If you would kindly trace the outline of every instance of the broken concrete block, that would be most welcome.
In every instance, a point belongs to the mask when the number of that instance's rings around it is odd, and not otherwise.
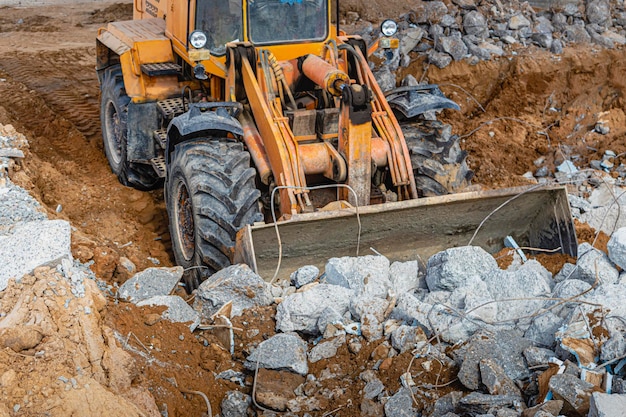
[[[550,273],[540,264],[536,261],[532,260],[525,263],[514,271],[496,271],[485,276],[484,280],[491,295],[495,300],[504,300],[498,306],[497,320],[501,321],[516,320],[520,318],[530,316],[542,308],[545,302],[542,300],[537,300],[536,297],[551,297],[551,292],[550,283],[552,277]],[[522,300],[512,300],[514,299],[524,299]]]
[[[564,321],[562,318],[554,314],[550,311],[546,311],[546,312],[534,318],[530,326],[524,334],[524,337],[535,342],[539,345],[546,347],[552,347],[555,342],[554,333],[560,328]]]
[[[366,314],[370,314],[376,317],[379,322],[382,322],[386,319],[385,314],[389,306],[389,302],[386,300],[379,297],[375,297],[367,295],[356,296],[351,302],[350,307],[350,312],[355,319],[360,320]]]
[[[410,261],[406,262],[393,262],[390,267],[389,272],[391,287],[395,295],[399,295],[403,293],[413,291],[420,288],[427,289],[425,274],[420,271],[418,261]]]
[[[457,288],[465,286],[466,282],[473,277],[482,279],[490,273],[499,269],[494,258],[480,247],[466,246],[462,247],[452,248],[438,253],[430,257],[427,264],[426,281],[430,291],[444,290],[445,291],[452,291]]]
[[[586,294],[583,299],[588,302],[600,304],[611,311],[611,316],[618,316],[626,319],[626,303],[623,301],[626,300],[626,287],[618,284],[604,284],[601,285],[590,293]],[[585,307],[586,309],[591,307]]]
[[[248,416],[247,411],[250,406],[252,402],[250,396],[245,394],[239,391],[228,391],[220,404],[221,408],[221,416],[226,417],[239,417]]]
[[[491,395],[503,395],[518,396],[521,402],[521,393],[519,389],[515,384],[513,380],[506,375],[502,367],[492,359],[485,359],[480,361],[479,365],[481,380],[483,384]]]
[[[479,390],[481,382],[479,364],[482,359],[491,359],[502,367],[506,375],[510,378],[514,380],[527,378],[530,374],[524,362],[523,351],[527,348],[532,345],[532,342],[522,337],[516,331],[502,331],[500,332],[492,333],[480,332],[473,335],[469,342],[465,347],[460,368],[458,375],[459,381],[466,387],[472,390]]]
[[[417,342],[426,342],[427,338],[423,331],[420,327],[402,325],[391,333],[391,343],[393,347],[401,353],[415,349]]]
[[[555,352],[549,349],[532,346],[530,346],[523,351],[523,354],[529,367],[534,367],[543,365],[547,366],[549,362],[550,358],[555,357]]]
[[[290,276],[290,280],[291,284],[297,288],[300,288],[305,285],[312,282],[319,277],[320,270],[315,266],[311,265],[307,265],[300,268],[293,272]]]
[[[550,309],[554,314],[564,319],[568,318],[571,312],[579,304],[575,301],[566,303],[562,303],[561,300],[569,299],[583,293],[592,287],[589,283],[576,279],[568,279],[558,283],[554,288],[552,296],[553,299],[562,299],[560,300],[551,300],[546,302],[546,308],[551,307],[558,303],[559,305]]]
[[[311,349],[308,354],[309,360],[312,364],[323,359],[327,359],[335,356],[339,347],[340,347],[346,344],[346,339],[345,335],[341,335],[332,339],[318,344]]]
[[[15,225],[10,234],[0,236],[0,291],[4,291],[10,278],[20,278],[24,275],[29,273],[39,266],[56,266],[64,259],[72,260],[71,247],[71,231],[70,224],[63,220],[52,220],[50,221],[34,221]]]
[[[383,327],[382,323],[378,321],[377,317],[371,314],[366,314],[361,317],[361,326],[360,328],[362,336],[368,341],[372,342],[373,341],[381,339],[383,336]]]
[[[307,343],[295,333],[279,333],[260,343],[258,347],[248,356],[244,365],[247,369],[254,370],[257,368],[257,362],[259,368],[278,370],[286,370],[303,375],[308,374],[307,353]]]
[[[301,331],[310,334],[318,334],[317,322],[325,308],[331,308],[341,316],[348,312],[350,301],[354,294],[354,291],[344,287],[336,285],[324,284],[320,284],[306,291],[293,294],[287,297],[277,306],[276,321],[276,326],[277,330],[285,332],[294,331]]]
[[[619,274],[611,261],[604,252],[592,247],[589,243],[583,242],[578,249],[578,256],[577,265],[578,267],[577,278],[590,284],[593,285],[597,277],[601,284],[614,284],[618,282]]]
[[[432,407],[426,415],[433,417],[441,417],[455,410],[460,400],[463,396],[463,392],[459,391],[454,391],[442,396],[436,400]]]
[[[377,397],[384,391],[385,387],[383,383],[379,379],[375,379],[368,382],[363,389],[364,398],[369,399],[373,399]]]
[[[594,392],[591,397],[588,417],[626,417],[626,395],[622,394],[611,394],[596,392]]]
[[[389,272],[390,264],[388,259],[383,256],[371,256],[332,258],[325,265],[326,281],[329,284],[337,285],[354,290],[358,294],[365,294],[377,297],[386,298],[391,287],[391,283],[389,279]]]
[[[570,415],[576,413],[580,415],[587,415],[590,405],[590,398],[593,392],[601,391],[599,388],[573,375],[565,373],[555,375],[550,378],[549,384],[549,388],[553,394],[555,400],[564,400],[564,407],[562,411],[565,415]]]
[[[614,320],[608,320],[610,338],[602,344],[601,348],[600,361],[602,362],[606,362],[621,358],[626,356],[626,339],[624,336],[626,333],[623,322],[618,321],[614,324]]]
[[[626,227],[621,227],[612,234],[610,239],[607,245],[608,255],[611,261],[623,269],[626,269]]]
[[[519,397],[506,395],[490,395],[477,392],[473,392],[459,400],[458,409],[459,410],[468,415],[492,414],[501,408],[510,407],[515,407],[516,405],[520,405]]]
[[[320,314],[317,322],[317,326],[318,332],[326,338],[336,336],[345,332],[343,329],[343,320],[342,315],[330,307],[326,307]]]
[[[388,417],[410,417],[418,415],[418,411],[414,407],[414,403],[412,398],[411,391],[407,388],[400,388],[395,394],[388,399],[384,406],[385,416]]]
[[[155,296],[150,298],[136,302],[137,306],[154,306],[156,305],[169,307],[161,315],[162,318],[177,323],[189,323],[190,330],[193,332],[200,323],[200,315],[179,296]]]
[[[232,300],[232,311],[231,316],[240,316],[245,309],[257,306],[266,306],[272,304],[273,299],[269,285],[245,264],[239,264],[230,266],[219,271],[203,282],[196,291],[196,295],[193,308],[200,312],[202,317],[210,317],[228,302]]]
[[[118,297],[134,303],[157,296],[162,296],[169,295],[174,289],[180,280],[183,274],[183,268],[179,266],[168,268],[148,268],[136,274],[130,279],[120,286],[118,293]]]

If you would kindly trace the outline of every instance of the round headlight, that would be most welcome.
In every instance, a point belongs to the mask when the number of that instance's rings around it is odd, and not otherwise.
[[[189,38],[189,42],[193,47],[197,49],[202,48],[206,45],[208,39],[206,34],[204,32],[200,31],[195,31],[191,33]]]
[[[397,23],[393,20],[389,19],[384,21],[383,21],[381,25],[381,30],[382,34],[388,37],[392,36],[396,34],[398,28]]]

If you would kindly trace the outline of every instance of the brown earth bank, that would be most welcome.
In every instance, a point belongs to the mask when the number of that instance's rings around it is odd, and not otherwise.
[[[93,261],[92,271],[109,285],[122,284],[130,275],[120,265],[120,257],[128,258],[141,270],[151,266],[172,266],[166,215],[161,191],[141,192],[120,185],[110,170],[102,149],[99,123],[99,90],[95,72],[94,41],[97,30],[105,22],[130,18],[133,5],[113,3],[71,3],[60,5],[21,8],[0,6],[0,124],[11,124],[28,138],[30,148],[25,159],[12,170],[10,179],[36,196],[51,219],[66,219],[73,225],[73,255],[84,262]],[[111,293],[105,301],[100,294],[90,309],[93,313],[88,321],[77,321],[74,331],[54,337],[53,327],[61,328],[74,319],[64,311],[62,298],[47,306],[52,318],[40,319],[37,333],[49,346],[48,353],[1,351],[2,390],[0,415],[81,415],[80,404],[100,401],[109,407],[110,415],[142,415],[167,410],[170,416],[202,415],[207,406],[200,396],[181,391],[205,391],[215,414],[226,391],[239,390],[250,393],[250,374],[243,389],[235,382],[215,379],[214,374],[227,369],[241,370],[240,360],[261,341],[274,333],[274,307],[248,311],[232,324],[245,330],[235,332],[235,361],[219,346],[210,330],[190,333],[188,327],[153,318],[161,310],[139,307],[118,301]],[[583,168],[610,149],[617,154],[616,166],[626,153],[624,101],[626,60],[621,49],[607,50],[589,46],[568,46],[561,56],[531,47],[474,65],[462,60],[440,70],[415,56],[410,66],[397,72],[398,81],[410,73],[420,80],[439,84],[444,92],[461,106],[460,112],[444,111],[440,116],[460,137],[475,175],[474,182],[485,188],[498,188],[529,183],[522,175],[537,168],[533,161],[544,157],[551,171],[567,158]],[[366,383],[357,377],[385,355],[378,343],[366,344],[358,354],[340,348],[336,357],[314,364],[312,374],[328,368],[341,377],[323,382],[320,388],[338,392],[333,404],[321,404],[320,416],[335,408],[334,416],[361,416],[360,392]],[[10,310],[22,299],[28,304],[35,297],[53,296],[43,287],[57,272],[43,269],[19,283],[13,283],[2,297],[2,308]],[[343,2],[342,13],[355,12],[363,19],[373,22],[407,12],[408,4],[399,1]],[[422,360],[412,360],[408,353],[384,361],[378,376],[387,388],[398,389],[400,375],[408,370],[427,369]],[[421,373],[419,384],[436,388],[437,397],[455,388],[450,368]],[[132,402],[123,414],[125,404],[98,389],[101,395],[90,402],[87,387],[106,387]],[[612,127],[608,135],[597,134],[592,129],[600,118]],[[542,261],[554,274],[566,260],[550,258]],[[595,232],[580,226],[580,240],[595,241]],[[92,349],[77,358],[75,347],[87,345]],[[82,390],[67,390],[71,377]],[[82,304],[69,312],[85,311]],[[94,406],[92,416],[104,409]],[[16,375],[28,375],[28,380],[19,380]],[[606,235],[597,240],[606,246]],[[155,401],[144,400],[149,392]],[[88,377],[77,371],[77,366],[84,370]]]

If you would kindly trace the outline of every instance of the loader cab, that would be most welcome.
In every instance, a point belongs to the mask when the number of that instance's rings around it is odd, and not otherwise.
[[[208,49],[213,56],[219,57],[224,55],[226,51],[226,44],[230,42],[245,41],[250,42],[255,45],[264,45],[321,42],[325,41],[329,34],[330,17],[328,0],[195,0],[195,17],[191,19],[193,25],[189,34],[189,47],[197,47],[192,42],[194,35],[206,37],[206,43],[202,48]]]

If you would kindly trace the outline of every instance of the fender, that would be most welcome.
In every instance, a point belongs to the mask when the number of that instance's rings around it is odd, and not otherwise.
[[[176,145],[189,139],[201,137],[225,137],[230,133],[234,140],[242,140],[243,134],[243,129],[241,123],[232,115],[228,113],[228,108],[234,109],[235,112],[239,112],[244,108],[239,102],[206,102],[204,103],[192,103],[189,110],[183,114],[173,118],[168,127],[167,133],[166,158],[167,163],[170,164],[170,157]],[[215,111],[207,111],[214,107]]]
[[[158,100],[170,97],[179,93],[180,87],[178,80],[180,66],[176,64],[171,42],[165,34],[165,22],[161,19],[152,18],[139,20],[114,22],[99,30],[96,45],[97,69],[99,80],[104,69],[117,63],[121,63],[126,93],[134,102],[141,102]]]

